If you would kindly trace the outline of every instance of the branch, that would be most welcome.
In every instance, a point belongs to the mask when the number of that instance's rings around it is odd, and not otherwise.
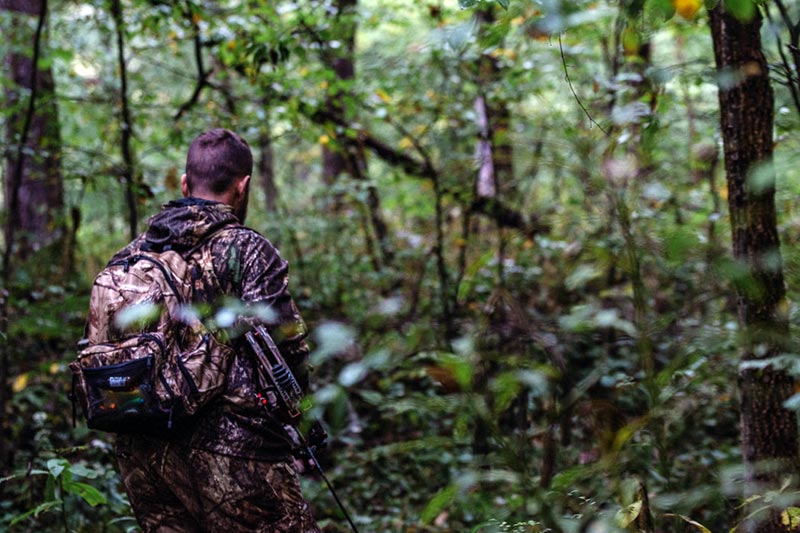
[[[800,111],[800,94],[798,94],[797,78],[792,75],[792,68],[784,51],[781,37],[779,32],[776,28],[775,35],[779,54],[781,58],[782,65],[787,81],[793,101],[797,110]],[[788,27],[790,38],[789,48],[792,52],[794,62],[795,72],[800,66],[800,62],[798,56],[798,40],[800,36],[797,25],[793,24],[789,14],[781,0],[775,0],[784,23]],[[775,27],[769,7],[766,3],[764,7],[766,15],[770,22],[770,27]]]
[[[363,129],[358,129],[358,141],[389,164],[399,167],[409,174],[433,180],[438,179],[438,172],[429,161],[421,161],[395,149],[373,136]],[[342,117],[326,109],[316,108],[301,102],[300,107],[301,112],[313,122],[320,125],[333,124],[346,128],[350,127]]]
[[[609,134],[592,116],[583,104],[573,87],[568,71],[566,60],[565,57],[561,37],[559,34],[559,47],[566,80],[573,95],[576,101],[581,108],[592,123],[596,125],[607,137]]]
[[[516,229],[522,232],[528,237],[532,237],[538,233],[549,230],[548,226],[539,221],[538,217],[527,218],[521,213],[505,204],[501,201],[495,198],[487,197],[477,197],[472,202],[469,208],[471,212],[484,215],[492,219],[502,227]]]
[[[203,88],[209,85],[208,78],[209,73],[204,68],[202,50],[202,43],[199,28],[196,22],[191,18],[191,14],[189,14],[194,33],[193,37],[195,57],[198,75],[197,82],[193,93],[189,100],[182,104],[179,109],[173,117],[174,122],[178,120],[189,110],[196,104],[198,100]]]
[[[431,180],[435,183],[439,182],[440,173],[433,165],[423,150],[424,160],[417,159],[388,145],[363,129],[358,129],[358,141],[385,162],[389,164],[400,168],[409,175]],[[521,213],[499,200],[491,198],[480,198],[472,201],[469,207],[471,212],[484,215],[494,220],[502,227],[517,229],[528,236],[532,236],[547,229],[545,225],[540,222],[535,218],[529,219]],[[300,107],[301,112],[313,122],[320,125],[333,124],[346,128],[350,127],[342,118],[325,109],[316,108],[301,102]],[[422,150],[421,146],[416,145],[418,150]]]

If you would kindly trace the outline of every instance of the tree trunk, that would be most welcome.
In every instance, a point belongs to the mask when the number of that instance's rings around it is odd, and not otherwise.
[[[134,168],[134,160],[131,143],[133,136],[133,127],[128,100],[127,73],[127,64],[125,56],[125,47],[124,38],[125,34],[123,14],[120,0],[112,0],[111,9],[115,25],[116,35],[118,68],[120,73],[120,89],[121,151],[123,159],[122,177],[126,187],[126,200],[129,211],[129,236],[131,240],[135,239],[138,233],[138,200],[140,193]]]
[[[346,174],[356,180],[367,180],[367,162],[364,147],[359,141],[350,138],[341,132],[340,123],[350,124],[353,117],[349,117],[346,102],[349,92],[338,88],[329,93],[326,106],[335,117],[329,133],[330,142],[323,145],[323,181],[332,186],[341,175]],[[327,49],[328,60],[337,80],[348,81],[355,79],[355,65],[354,61],[355,47],[357,0],[338,0],[334,3],[336,7],[335,36],[337,41],[343,43],[340,47]],[[370,228],[380,252],[380,258],[371,252],[377,270],[382,263],[391,262],[393,254],[388,243],[388,227],[380,212],[380,199],[376,188],[372,185],[368,185],[366,207],[368,211],[365,227],[367,245],[370,250],[374,250]],[[334,200],[334,209],[341,209],[341,199],[338,195]]]
[[[789,332],[788,320],[781,310],[786,301],[775,207],[774,170],[771,162],[773,139],[774,99],[760,37],[761,18],[758,12],[752,21],[739,21],[720,4],[709,13],[717,69],[720,74],[719,99],[734,258],[747,270],[746,279],[736,280],[738,318],[744,334],[743,359],[739,374],[742,450],[745,467],[745,498],[764,496],[768,490],[779,490],[787,480],[795,487],[798,470],[798,430],[796,414],[782,406],[794,392],[794,378],[767,360],[784,352]],[[788,503],[777,501],[770,510],[759,513],[742,525],[742,530],[760,532],[789,531],[789,527],[782,525],[780,511]],[[761,499],[754,504],[760,507],[766,504]]]
[[[268,213],[275,214],[277,207],[278,191],[275,180],[274,161],[274,152],[271,128],[268,119],[262,124],[259,139],[260,156],[259,163],[259,173],[260,181],[265,197],[265,206]],[[266,102],[263,108],[268,109]]]
[[[7,218],[6,246],[17,247],[12,253],[15,260],[24,260],[32,253],[56,242],[63,238],[63,208],[64,204],[63,179],[60,166],[61,144],[53,78],[50,68],[35,71],[30,50],[22,51],[20,47],[29,48],[34,39],[33,27],[27,19],[40,14],[42,4],[41,0],[2,0],[0,10],[15,13],[4,26],[3,31],[12,44],[12,51],[5,57],[6,69],[14,84],[6,92],[6,109],[14,109],[7,122],[7,146],[12,147],[7,156],[5,197]],[[23,127],[28,119],[28,133],[23,150],[19,149]],[[27,94],[36,94],[35,106],[29,106]],[[28,118],[25,110],[32,110]],[[8,231],[13,228],[10,240]]]
[[[326,48],[329,64],[335,75],[336,80],[349,81],[355,78],[354,54],[355,48],[355,12],[358,0],[336,0],[336,33],[342,44],[339,48]],[[348,144],[346,137],[337,135],[337,127],[332,124],[331,136],[331,143],[322,145],[323,179],[326,184],[333,185],[341,174],[346,173],[354,174],[349,167],[347,158]],[[326,107],[338,117],[343,118],[346,113],[343,99],[347,97],[347,92],[337,88],[328,93]]]
[[[4,60],[15,88],[6,91],[6,104],[8,109],[15,109],[8,117],[7,144],[12,148],[8,153],[5,203],[6,217],[4,231],[5,245],[2,258],[2,276],[0,287],[0,338],[8,339],[12,294],[11,290],[12,270],[33,252],[58,243],[62,236],[63,181],[60,170],[60,142],[52,76],[49,71],[37,68],[41,53],[47,9],[46,0],[36,1],[0,0],[0,11],[9,12],[10,16],[4,17],[3,32],[12,48]],[[10,343],[3,341],[0,345],[0,470],[4,475],[12,461],[6,428],[7,418],[6,408],[11,398],[8,382],[10,375]],[[39,16],[34,33],[26,18],[32,15]],[[19,52],[19,46],[33,44],[33,54]],[[44,261],[48,272],[52,261]],[[22,239],[17,239],[17,231],[22,231]]]

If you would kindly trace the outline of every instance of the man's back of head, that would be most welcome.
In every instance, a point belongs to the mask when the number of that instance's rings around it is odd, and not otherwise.
[[[225,193],[240,179],[251,174],[253,167],[253,160],[252,153],[248,144],[241,136],[229,130],[222,128],[216,128],[205,132],[194,139],[188,151],[186,163],[186,176],[190,194],[195,195],[206,193],[215,196]]]

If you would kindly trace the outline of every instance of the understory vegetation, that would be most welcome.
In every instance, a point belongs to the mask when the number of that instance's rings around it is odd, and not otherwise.
[[[55,90],[37,95],[54,101],[64,205],[54,210],[48,232],[9,264],[4,279],[8,396],[2,425],[6,456],[0,480],[0,531],[137,531],[116,472],[111,435],[88,430],[71,405],[69,365],[82,334],[92,278],[130,238],[163,203],[178,196],[187,143],[202,130],[218,125],[236,130],[249,142],[257,159],[247,223],[271,240],[290,263],[290,289],[309,327],[314,370],[306,420],[321,419],[330,436],[319,460],[361,532],[730,531],[750,514],[795,495],[795,485],[753,496],[745,512],[738,377],[743,331],[737,316],[737,287],[747,283],[747,274],[733,256],[719,119],[718,82],[706,13],[716,2],[405,1],[401,0],[241,2],[95,0],[49,3],[39,68],[51,71]],[[781,264],[787,293],[781,308],[793,330],[800,320],[799,112],[791,88],[797,73],[780,53],[791,39],[773,2],[766,2],[762,35],[775,93],[774,166]],[[310,468],[303,477],[304,492],[326,532],[350,530],[323,480]],[[14,161],[29,89],[0,112],[9,139],[3,151]],[[16,51],[30,56],[37,16],[3,13],[5,27],[26,27],[30,38],[0,44],[6,58]],[[792,341],[779,362],[793,376],[799,369]],[[800,517],[800,507],[782,505],[789,528]],[[14,79],[2,77],[7,95],[14,91]],[[117,55],[121,35],[126,57],[121,67]]]

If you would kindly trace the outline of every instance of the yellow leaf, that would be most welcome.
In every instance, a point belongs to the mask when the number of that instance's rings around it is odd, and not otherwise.
[[[381,89],[379,89],[375,90],[376,97],[377,95],[381,100],[382,101],[387,104],[391,102],[391,98],[387,92]]]
[[[330,137],[326,134],[324,134],[319,137],[319,143],[325,146],[329,144],[330,142]]]
[[[519,26],[523,24],[525,21],[524,17],[520,16],[514,18],[510,21],[511,25],[515,26]]]
[[[197,25],[200,22],[201,18],[199,13],[194,13],[192,17],[192,20],[193,24]]]
[[[687,517],[682,515],[668,513],[663,516],[674,517],[679,518],[684,521],[688,524],[695,526],[701,533],[713,533],[707,528],[698,522]]]
[[[673,6],[678,14],[683,18],[687,20],[693,20],[702,5],[702,0],[673,0]]]
[[[19,375],[15,378],[12,384],[12,390],[14,393],[18,393],[22,391],[27,386],[28,382],[28,373]]]
[[[796,530],[800,530],[800,508],[796,507],[787,507],[781,514],[782,524],[790,527],[792,531]]]
[[[59,363],[58,363],[53,362],[50,366],[48,370],[51,375],[55,375],[61,372],[61,367]]]
[[[641,512],[643,502],[639,500],[619,510],[616,516],[618,522],[623,529],[634,522]]]
[[[398,144],[400,148],[405,149],[407,149],[413,146],[413,141],[408,137],[403,137]]]

